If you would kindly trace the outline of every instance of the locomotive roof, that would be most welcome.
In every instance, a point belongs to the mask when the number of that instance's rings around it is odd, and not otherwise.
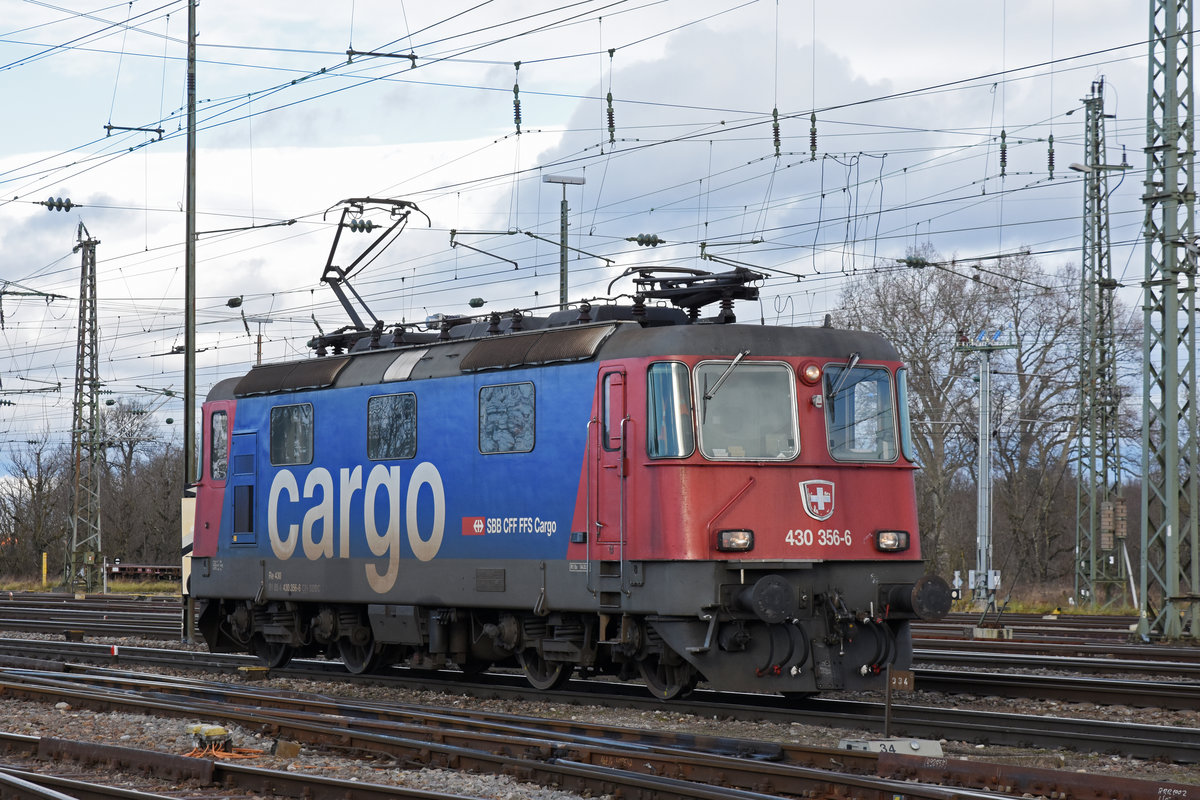
[[[219,382],[208,395],[209,400],[325,388],[368,385],[397,381],[445,377],[470,373],[583,361],[597,359],[691,355],[716,358],[731,357],[748,350],[750,358],[808,356],[818,358],[848,359],[855,352],[865,361],[900,361],[900,356],[885,338],[870,332],[822,327],[791,327],[742,324],[662,324],[645,327],[634,321],[611,320],[600,322],[543,327],[522,332],[418,343],[253,367],[247,375]]]

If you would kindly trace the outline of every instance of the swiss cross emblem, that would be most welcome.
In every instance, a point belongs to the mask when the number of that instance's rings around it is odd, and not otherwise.
[[[827,520],[834,512],[834,482],[823,480],[811,480],[799,483],[805,510],[811,517],[819,521]]]

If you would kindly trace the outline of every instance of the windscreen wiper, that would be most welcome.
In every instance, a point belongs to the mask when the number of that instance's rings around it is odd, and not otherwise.
[[[851,372],[859,362],[861,353],[855,352],[850,355],[848,363],[844,370],[839,377],[837,382],[827,394],[828,401],[832,402],[843,387]]]
[[[750,353],[749,349],[738,353],[734,358],[730,364],[724,371],[713,386],[704,396],[704,400],[711,400],[741,360]]]

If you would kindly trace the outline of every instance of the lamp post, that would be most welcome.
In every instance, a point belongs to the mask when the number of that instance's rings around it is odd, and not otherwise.
[[[992,353],[999,350],[1015,349],[1016,345],[998,343],[1003,331],[1003,327],[990,336],[981,329],[974,342],[970,342],[964,332],[960,331],[955,351],[963,353],[976,353],[980,354],[979,373],[979,435],[977,502],[977,561],[973,589],[975,602],[993,605],[997,574],[993,576],[993,549],[991,525],[991,507],[992,481],[990,468],[992,428],[990,411],[991,399],[990,375]]]
[[[566,309],[568,290],[567,264],[568,206],[566,194],[566,185],[582,185],[586,182],[584,176],[546,175],[542,177],[544,183],[555,183],[563,185],[562,192],[560,226],[560,284],[559,291],[560,309]]]

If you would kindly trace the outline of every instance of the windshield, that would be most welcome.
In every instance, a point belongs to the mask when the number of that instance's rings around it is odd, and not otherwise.
[[[842,460],[891,462],[896,459],[897,451],[890,374],[886,368],[857,366],[850,370],[843,366],[830,364],[825,369],[825,408],[830,453],[835,459]]]
[[[703,455],[712,459],[766,460],[789,460],[797,455],[799,446],[794,378],[791,369],[785,364],[740,361],[731,369],[732,361],[700,363],[695,370],[695,403],[698,411],[700,448]],[[724,379],[717,392],[712,391],[723,375]]]

